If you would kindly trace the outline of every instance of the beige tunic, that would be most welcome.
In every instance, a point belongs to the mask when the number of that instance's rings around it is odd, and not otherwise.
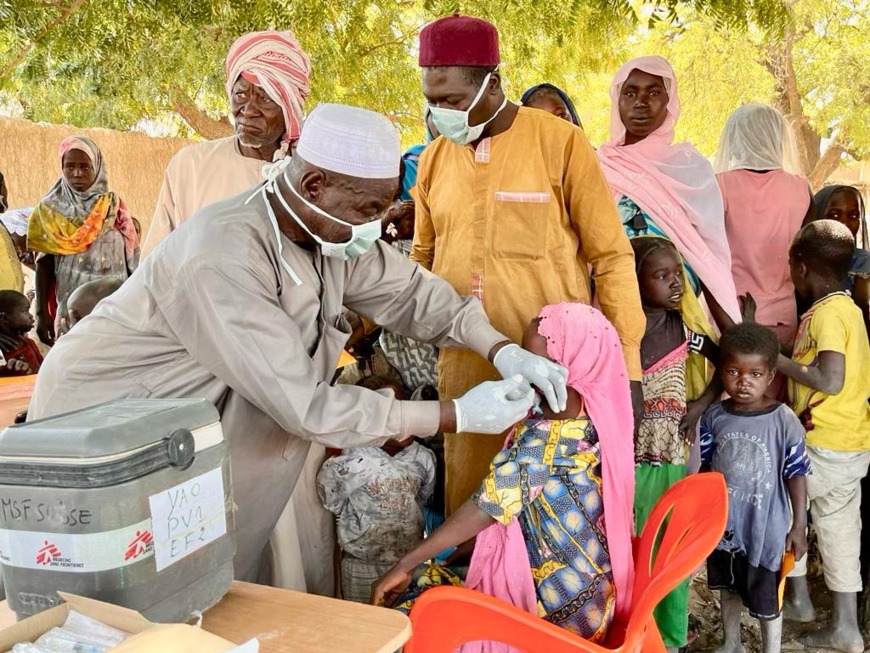
[[[145,257],[167,236],[182,223],[202,208],[242,192],[260,182],[263,161],[243,156],[238,149],[237,140],[234,136],[185,147],[173,156],[166,169],[157,202],[156,208],[141,250],[141,256]]]
[[[298,287],[278,260],[276,236],[260,194],[246,204],[247,193],[204,208],[150,255],[126,284],[60,340],[44,362],[33,396],[28,419],[36,419],[123,397],[205,397],[217,405],[231,452],[237,519],[236,576],[242,579],[254,579],[258,560],[300,474],[311,441],[340,448],[383,443],[388,438],[433,434],[438,428],[440,410],[437,402],[405,402],[358,387],[330,385],[340,353],[351,330],[342,313],[343,305],[390,330],[443,347],[468,346],[483,355],[505,338],[491,327],[477,299],[459,297],[450,286],[379,241],[368,254],[349,262],[323,257],[318,250],[306,251],[283,237],[283,258],[304,282]]]

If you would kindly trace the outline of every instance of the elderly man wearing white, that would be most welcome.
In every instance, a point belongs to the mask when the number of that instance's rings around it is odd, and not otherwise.
[[[383,443],[390,439],[432,435],[440,430],[499,434],[527,415],[536,398],[528,382],[537,386],[554,409],[565,409],[566,370],[511,343],[491,326],[477,299],[460,297],[445,283],[380,241],[381,218],[399,188],[399,136],[386,118],[366,110],[338,105],[321,105],[309,116],[295,156],[274,168],[270,182],[202,210],[178,229],[123,287],[59,342],[46,359],[33,396],[29,418],[36,419],[123,397],[207,397],[219,408],[230,449],[237,516],[236,577],[255,579],[260,556],[297,480],[311,442],[342,448]],[[491,360],[506,380],[483,383],[453,402],[407,402],[359,387],[331,385],[337,362],[351,329],[342,315],[343,305],[398,333],[445,347],[468,347]]]

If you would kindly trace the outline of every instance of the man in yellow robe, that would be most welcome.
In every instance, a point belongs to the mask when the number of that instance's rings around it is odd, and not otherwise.
[[[601,307],[620,335],[631,380],[636,413],[642,408],[640,344],[645,328],[631,247],[592,148],[581,129],[545,112],[508,103],[501,85],[497,30],[491,23],[475,18],[456,15],[438,20],[421,31],[419,61],[423,71],[423,90],[440,136],[421,155],[416,188],[416,231],[411,258],[449,282],[459,294],[479,297],[491,322],[515,342],[544,305],[565,301],[591,301],[590,267],[594,272],[596,295]],[[486,474],[491,459],[503,444],[503,436],[462,433],[445,436],[447,510],[451,511],[467,500]],[[456,397],[483,380],[500,378],[495,368],[483,358],[467,350],[444,349],[439,359],[439,389],[443,398]]]

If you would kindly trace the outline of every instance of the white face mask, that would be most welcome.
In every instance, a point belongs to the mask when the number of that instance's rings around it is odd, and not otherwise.
[[[501,106],[490,118],[478,125],[469,126],[469,114],[481,99],[488,86],[492,73],[488,73],[483,83],[473,101],[467,110],[463,111],[452,109],[429,106],[433,121],[439,132],[449,140],[460,145],[464,145],[474,142],[480,138],[486,125],[492,121],[505,107],[507,103],[506,96]]]
[[[333,216],[307,201],[292,185],[285,171],[283,177],[286,184],[294,195],[310,209],[320,215],[337,223],[351,228],[351,237],[347,242],[337,243],[324,240],[310,230],[289,205],[280,192],[275,192],[276,197],[289,214],[315,241],[319,246],[324,256],[332,257],[346,260],[358,257],[366,253],[380,237],[382,233],[382,225],[380,220],[376,219],[364,224],[352,224]]]

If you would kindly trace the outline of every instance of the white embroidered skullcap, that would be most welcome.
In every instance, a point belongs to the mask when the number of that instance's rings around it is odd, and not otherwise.
[[[399,136],[395,128],[385,116],[362,108],[336,104],[320,104],[306,117],[295,153],[309,163],[320,168],[353,177],[371,179],[393,179],[399,176],[401,152]]]

